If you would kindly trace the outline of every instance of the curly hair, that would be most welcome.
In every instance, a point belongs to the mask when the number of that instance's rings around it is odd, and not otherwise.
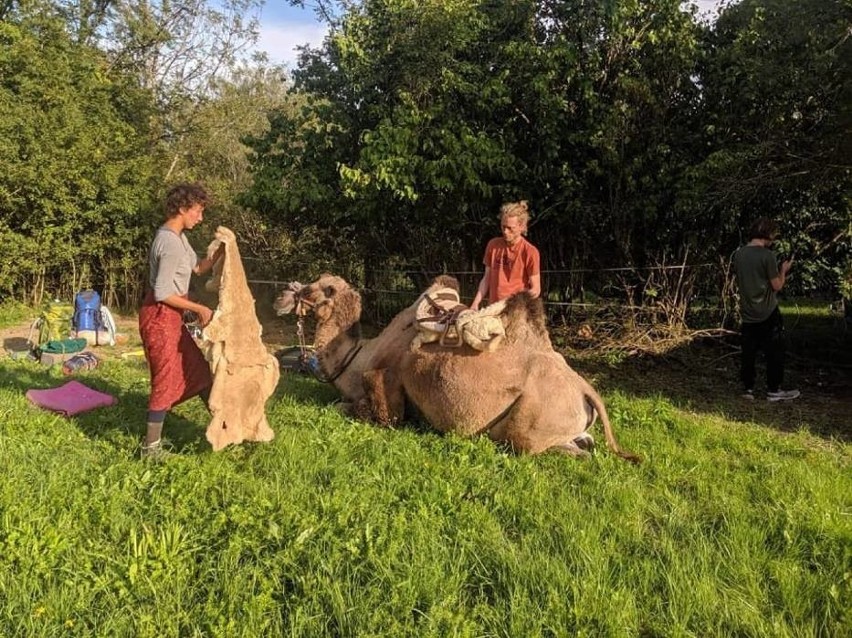
[[[753,222],[750,227],[748,233],[748,240],[759,239],[774,240],[779,236],[780,232],[779,225],[774,221],[766,217],[760,217]]]
[[[196,204],[200,204],[206,207],[210,202],[210,198],[204,187],[199,183],[178,183],[171,187],[168,191],[165,198],[164,206],[166,217],[170,219],[178,215],[181,209],[190,207]]]
[[[500,219],[502,220],[508,217],[517,217],[524,226],[529,222],[530,216],[528,208],[528,203],[525,199],[520,201],[504,203],[500,209]]]

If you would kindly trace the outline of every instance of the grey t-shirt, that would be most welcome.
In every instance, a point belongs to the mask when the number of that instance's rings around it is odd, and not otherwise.
[[[767,320],[777,306],[777,293],[772,287],[770,280],[776,278],[779,274],[776,255],[770,250],[761,246],[746,245],[736,251],[733,261],[740,297],[740,310],[743,323],[759,323]]]
[[[160,227],[156,233],[149,252],[149,283],[154,293],[155,300],[159,302],[172,295],[186,295],[189,290],[189,285],[192,272],[197,263],[198,259],[196,252],[191,246],[183,232],[179,235],[165,227]]]

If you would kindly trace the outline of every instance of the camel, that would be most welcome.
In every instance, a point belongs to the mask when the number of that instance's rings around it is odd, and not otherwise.
[[[478,351],[469,346],[447,347],[435,342],[409,347],[417,334],[414,315],[422,297],[396,315],[386,328],[374,339],[361,339],[361,296],[344,279],[326,273],[310,285],[293,285],[278,296],[274,305],[278,316],[293,312],[301,316],[312,314],[316,318],[315,349],[320,376],[334,384],[344,398],[343,409],[346,413],[388,427],[401,421],[409,404],[436,430],[468,436],[487,434],[493,441],[507,443],[515,452],[535,454],[551,450],[578,457],[587,457],[595,442],[588,430],[599,416],[608,447],[621,458],[638,463],[641,458],[618,447],[602,398],[553,348],[545,325],[543,303],[522,292],[506,300],[502,318],[506,334],[499,348],[492,351]],[[459,289],[456,279],[440,275],[423,294],[449,287]]]

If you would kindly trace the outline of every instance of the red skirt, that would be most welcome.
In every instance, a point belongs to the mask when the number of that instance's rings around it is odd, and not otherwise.
[[[151,411],[169,410],[174,406],[198,394],[212,385],[212,377],[208,363],[183,323],[183,311],[154,300],[153,292],[148,290],[139,314],[140,333],[151,376],[151,391],[148,407]]]

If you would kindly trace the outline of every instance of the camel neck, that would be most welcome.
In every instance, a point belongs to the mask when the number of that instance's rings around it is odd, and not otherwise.
[[[361,334],[360,321],[356,321],[348,326],[342,328],[335,325],[323,324],[318,326],[315,335],[315,346],[317,349],[328,348],[332,346],[337,348],[344,347],[348,344],[355,344],[359,342]]]

